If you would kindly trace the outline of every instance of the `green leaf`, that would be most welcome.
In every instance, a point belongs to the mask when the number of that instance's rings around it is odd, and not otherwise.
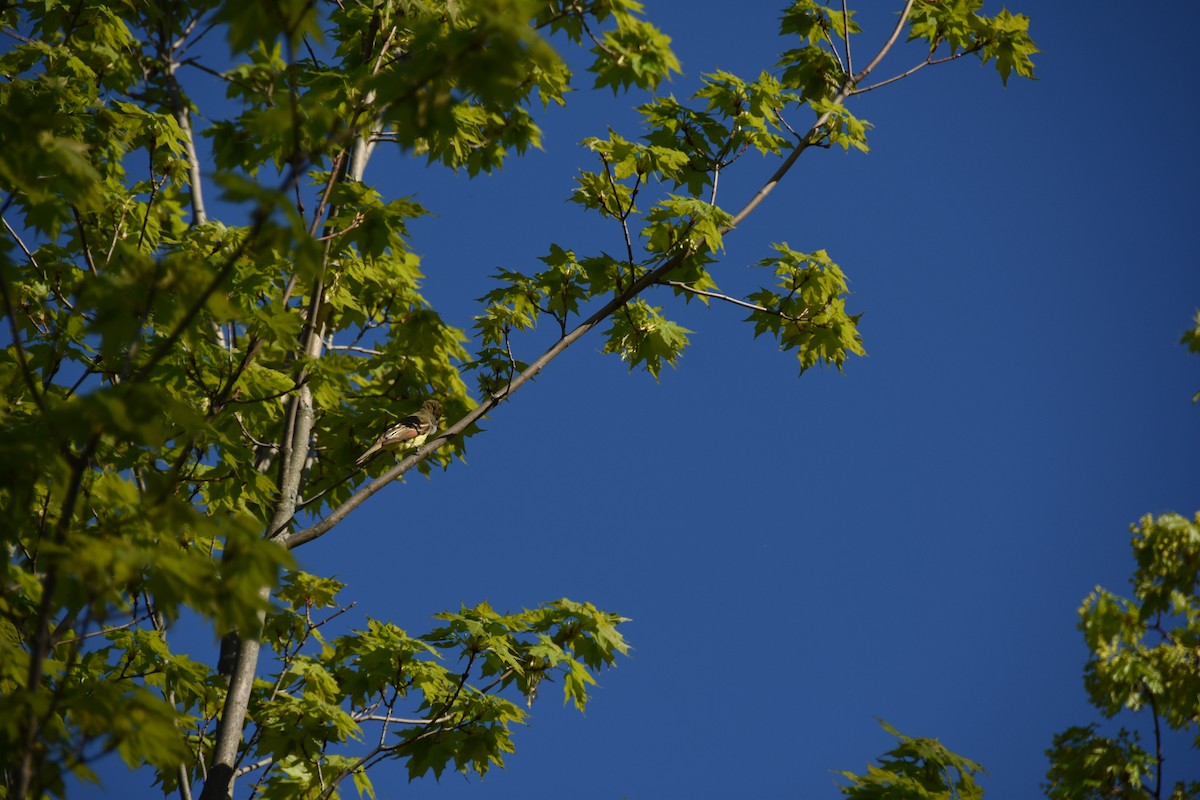
[[[630,370],[641,365],[657,379],[664,363],[674,367],[689,341],[687,335],[690,331],[664,318],[660,308],[650,306],[640,299],[630,302],[612,317],[612,326],[605,332],[606,342],[602,351],[608,353],[616,353],[629,364]]]
[[[805,99],[811,102],[815,100],[824,100],[836,94],[843,80],[842,69],[835,56],[823,47],[816,45],[809,45],[784,52],[777,63],[784,68],[780,81],[783,87],[800,91]]]
[[[746,298],[759,307],[747,318],[755,325],[755,337],[768,332],[777,339],[782,350],[796,350],[802,373],[819,362],[835,365],[840,371],[848,355],[866,355],[856,326],[861,315],[849,315],[845,309],[847,282],[839,266],[832,261],[823,249],[808,254],[791,250],[786,243],[774,246],[779,256],[758,262],[757,266],[771,268],[779,279],[776,290],[762,289]]]
[[[713,252],[723,250],[723,233],[732,223],[732,216],[718,207],[694,198],[669,194],[667,199],[659,202],[646,216],[647,225],[642,234],[647,240],[647,249],[655,253],[667,253],[682,244],[690,250],[697,250],[702,246]]]
[[[1019,76],[1032,79],[1034,68],[1031,56],[1039,52],[1028,34],[1029,18],[1024,15],[1015,15],[1003,10],[989,21],[986,43],[983,47],[982,54],[984,64],[994,58],[1003,82],[1006,86],[1010,74],[1015,71]]]
[[[224,24],[230,46],[236,52],[245,52],[259,42],[273,42],[282,32],[296,47],[306,35],[320,42],[322,33],[314,7],[305,0],[278,0],[269,4],[229,2],[220,4],[216,20]]]
[[[1020,77],[1033,78],[1034,65],[1031,57],[1039,51],[1028,34],[1029,18],[1023,15],[1014,15],[1004,9],[994,17],[987,17],[977,13],[982,6],[982,0],[956,0],[950,3],[937,0],[915,0],[909,18],[909,40],[923,39],[928,42],[931,56],[944,43],[952,55],[962,51],[979,53],[984,64],[994,59],[1004,85],[1014,70]]]
[[[780,35],[794,34],[812,44],[816,44],[822,41],[832,42],[834,36],[844,39],[847,30],[850,34],[861,33],[861,28],[853,21],[854,11],[845,12],[821,5],[811,0],[796,0],[784,12],[780,25]]]
[[[615,94],[634,85],[643,89],[654,89],[673,72],[679,72],[680,64],[670,48],[670,38],[651,24],[626,13],[616,15],[617,28],[604,33],[600,41],[592,51],[596,58],[589,70],[596,75],[595,88],[610,86]]]
[[[852,147],[862,152],[870,152],[866,140],[866,131],[873,126],[869,122],[859,119],[852,115],[844,105],[814,99],[810,104],[818,115],[828,114],[829,118],[825,125],[826,134],[831,143],[841,145],[845,151]]]

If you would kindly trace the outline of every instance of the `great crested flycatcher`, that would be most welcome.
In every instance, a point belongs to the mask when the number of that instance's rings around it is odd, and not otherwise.
[[[418,411],[402,419],[390,427],[377,439],[375,443],[356,459],[356,465],[361,467],[374,455],[381,450],[386,449],[399,452],[417,448],[437,432],[438,421],[443,409],[442,404],[437,400],[430,399],[424,402]]]

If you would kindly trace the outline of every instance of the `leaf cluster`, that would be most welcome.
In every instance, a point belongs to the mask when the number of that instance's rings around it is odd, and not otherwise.
[[[760,261],[757,266],[771,268],[778,279],[775,289],[762,289],[748,298],[758,306],[747,319],[754,323],[756,336],[768,333],[775,337],[783,350],[795,350],[803,372],[822,360],[841,369],[848,354],[866,355],[856,325],[862,315],[850,315],[845,311],[846,279],[840,267],[832,261],[823,249],[810,254],[793,251],[784,243],[775,246],[777,257]]]
[[[1137,711],[1154,697],[1156,709],[1172,727],[1188,726],[1200,719],[1200,667],[1193,654],[1200,643],[1200,516],[1190,520],[1170,513],[1156,518],[1147,515],[1134,528],[1133,548],[1138,565],[1133,577],[1134,599],[1122,598],[1098,587],[1081,606],[1079,625],[1092,654],[1084,674],[1091,701],[1108,717],[1125,708]]]
[[[1193,322],[1193,327],[1183,333],[1181,339],[1181,343],[1187,346],[1190,353],[1200,353],[1200,312],[1197,312]],[[1200,402],[1200,390],[1192,398],[1194,404]]]
[[[674,365],[687,345],[687,331],[667,318],[665,308],[635,299],[648,275],[689,299],[697,296],[754,308],[755,335],[770,331],[785,349],[796,349],[802,372],[819,361],[842,367],[848,355],[864,355],[856,324],[859,317],[844,311],[845,277],[822,250],[811,256],[784,249],[781,258],[758,262],[775,268],[781,282],[741,300],[716,293],[717,284],[708,268],[737,219],[717,204],[720,175],[748,152],[775,157],[792,151],[788,164],[806,147],[835,145],[866,152],[869,123],[851,113],[845,101],[857,93],[903,78],[920,68],[973,52],[995,62],[1005,83],[1012,71],[1032,78],[1032,54],[1037,52],[1028,34],[1028,19],[1004,11],[993,17],[981,16],[977,0],[948,3],[916,3],[908,22],[910,40],[927,39],[931,55],[917,67],[870,87],[858,87],[868,74],[852,70],[851,39],[862,32],[851,11],[799,0],[786,8],[780,23],[781,36],[799,43],[778,56],[778,75],[765,70],[752,82],[720,69],[703,77],[702,85],[686,101],[668,94],[639,106],[643,131],[635,140],[610,129],[606,138],[590,137],[582,144],[598,157],[598,168],[579,172],[571,201],[619,228],[624,254],[561,258],[569,250],[556,244],[544,259],[553,269],[532,274],[503,268],[495,276],[502,286],[484,296],[485,310],[475,321],[484,344],[475,363],[481,390],[494,394],[530,365],[513,351],[511,333],[534,327],[540,315],[549,312],[566,338],[569,316],[590,327],[589,313],[607,296],[602,313],[612,318],[604,349],[658,376],[664,363]],[[786,118],[806,106],[818,119],[806,134],[796,133]],[[578,41],[588,30],[581,22],[555,21]],[[951,55],[934,62],[933,53],[945,44]],[[652,36],[641,44],[646,52],[656,51]],[[653,58],[666,75],[674,67]],[[617,86],[616,80],[602,77],[601,84]]]
[[[881,727],[897,738],[897,746],[880,757],[877,764],[868,764],[866,773],[860,774],[844,771],[838,773],[849,782],[840,787],[843,794],[855,800],[890,800],[895,797],[916,800],[977,800],[983,796],[983,790],[974,777],[984,771],[977,763],[953,753],[935,739],[907,737],[885,722],[880,721]]]
[[[19,793],[61,792],[66,773],[87,777],[90,761],[113,750],[161,768],[164,784],[174,785],[168,765],[204,763],[211,741],[201,734],[184,749],[178,726],[215,717],[223,692],[220,677],[167,651],[166,636],[187,609],[220,631],[255,631],[265,607],[260,591],[292,563],[271,522],[289,490],[307,514],[322,514],[351,498],[348,464],[381,429],[431,393],[459,417],[473,405],[459,374],[466,335],[443,321],[421,296],[422,266],[408,239],[408,222],[426,212],[410,198],[387,198],[352,172],[351,158],[382,141],[469,173],[498,167],[505,154],[538,143],[528,102],[564,103],[570,73],[539,33],[546,4],[527,2],[349,4],[325,16],[312,3],[220,3],[178,0],[168,3],[21,3],[2,12],[16,45],[0,55],[1,189],[0,291],[7,343],[0,355],[0,501],[5,549],[0,646],[0,763],[6,776],[21,775]],[[227,101],[198,116],[188,87],[203,78],[223,83]],[[598,3],[560,5],[562,17],[622,19],[635,9]],[[212,28],[226,33],[234,64],[212,67],[200,39]],[[210,219],[203,201],[204,175],[223,190],[227,220]],[[287,439],[302,412],[312,416],[300,449]],[[288,490],[281,476],[302,466],[304,488]],[[291,668],[317,686],[315,667],[298,660]],[[434,459],[444,465],[465,446],[459,439]],[[264,737],[273,713],[262,706]]]
[[[1090,652],[1084,673],[1084,683],[1091,703],[1110,719],[1123,711],[1150,713],[1157,739],[1160,722],[1177,731],[1200,727],[1200,599],[1200,513],[1191,519],[1170,513],[1156,517],[1146,516],[1133,527],[1132,547],[1137,565],[1132,578],[1133,598],[1123,598],[1098,586],[1079,608],[1079,625]],[[1121,728],[1114,738],[1100,734],[1095,725],[1073,727],[1056,736],[1048,755],[1051,762],[1046,787],[1050,797],[1144,797],[1164,778],[1161,742],[1149,753],[1141,747],[1137,733]],[[1176,781],[1170,797],[1200,797],[1200,781]],[[1193,747],[1200,749],[1199,735]]]
[[[1108,797],[1123,800],[1142,800],[1150,796],[1150,782],[1156,771],[1156,760],[1141,747],[1137,733],[1121,729],[1115,737],[1100,736],[1095,725],[1072,727],[1054,736],[1052,747],[1046,753],[1051,765],[1047,774],[1046,793],[1049,800],[1101,800]]]
[[[337,608],[338,581],[292,572],[278,594],[283,604],[268,617],[266,640],[277,654],[278,670],[269,680],[258,681],[251,703],[252,729],[247,758],[282,765],[264,773],[259,786],[266,797],[310,796],[352,774],[359,792],[372,792],[366,769],[372,764],[389,760],[405,762],[411,780],[430,773],[439,778],[446,770],[483,775],[515,750],[512,727],[523,724],[542,683],[562,680],[564,700],[583,710],[595,683],[593,673],[610,665],[629,649],[617,628],[625,620],[587,604],[563,599],[516,613],[500,614],[485,603],[436,615],[442,624],[424,636],[414,637],[392,623],[368,618],[366,626],[327,640],[321,628],[348,609],[340,608],[315,621],[314,611]],[[346,746],[360,741],[376,744],[354,757]],[[192,735],[193,742],[204,744],[203,724]]]
[[[1020,77],[1033,78],[1034,67],[1032,56],[1039,52],[1029,35],[1030,18],[1021,14],[1013,14],[1006,9],[991,17],[978,13],[984,0],[954,0],[948,3],[937,0],[916,0],[913,6],[909,31],[909,40],[923,39],[928,42],[931,55],[944,45],[952,56],[961,53],[977,53],[984,64],[994,60],[1004,85],[1014,72]]]

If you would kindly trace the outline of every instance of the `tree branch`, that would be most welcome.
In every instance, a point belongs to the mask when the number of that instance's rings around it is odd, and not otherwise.
[[[365,485],[320,521],[304,529],[290,533],[283,532],[291,520],[285,520],[275,530],[276,539],[288,549],[297,548],[326,534],[369,498],[422,462],[521,388],[569,347],[651,285],[662,282],[664,278],[697,251],[684,240],[682,246],[655,268],[648,271],[552,345],[502,388],[491,393],[462,418],[376,479]],[[782,164],[721,231],[723,235],[733,230],[752,213],[784,178],[804,151],[818,142],[832,113],[826,112],[819,116]],[[832,101],[840,105],[852,94],[855,82],[869,75],[896,41],[915,0],[907,0],[900,21],[889,39],[866,68],[846,84]]]
[[[1155,695],[1148,687],[1144,687],[1152,712],[1152,717],[1154,725],[1155,753],[1156,768],[1155,773],[1155,786],[1153,792],[1154,800],[1161,800],[1162,776],[1164,758],[1162,748],[1162,739],[1160,725],[1160,716]]]
[[[880,49],[872,60],[862,72],[853,76],[853,82],[856,86],[875,69],[894,45],[906,24],[915,0],[906,0],[906,3],[888,40]]]
[[[275,762],[274,756],[261,759],[259,761],[238,768],[235,773],[235,777],[239,777],[261,768],[269,766]]]
[[[240,637],[235,665],[222,711],[212,763],[200,800],[220,800],[231,797],[236,766],[242,744],[242,730],[248,711],[249,700],[258,662],[261,631],[255,630]],[[281,442],[279,492],[273,515],[265,530],[265,538],[272,539],[287,528],[299,508],[299,490],[309,456],[314,420],[312,394],[307,378],[307,367],[301,367],[296,382],[299,387],[289,408],[288,433]],[[305,362],[319,358],[322,352],[325,335],[324,317],[325,285],[323,271],[311,287],[305,327],[301,339]],[[340,152],[338,162],[342,167],[332,173],[341,181],[361,181],[371,147],[364,136],[352,139],[349,155]],[[332,189],[332,185],[326,187],[320,208],[327,220],[338,210],[331,205],[326,209],[325,204]],[[291,160],[290,176],[298,175],[305,158],[298,155]],[[272,587],[266,584],[258,592],[264,603],[269,599]],[[332,244],[326,239],[325,255],[327,264]],[[260,611],[258,618],[260,627],[265,616]]]
[[[54,645],[55,634],[50,629],[60,568],[52,562],[46,569],[42,585],[42,597],[39,603],[29,650],[29,660],[25,691],[36,693],[41,691],[46,659]],[[14,797],[20,800],[28,797],[33,786],[36,767],[34,761],[35,745],[45,720],[54,712],[54,702],[47,704],[27,705],[25,719],[17,721],[17,728],[23,736],[21,756],[16,777]],[[100,435],[93,435],[80,454],[73,459],[71,474],[63,497],[57,522],[53,529],[54,544],[62,544],[66,538],[84,482],[84,474],[100,440]],[[36,708],[42,706],[40,715]]]
[[[803,152],[809,147],[820,142],[820,134],[832,113],[827,111],[819,116],[807,133],[775,172],[742,209],[736,214],[731,222],[721,233],[727,233],[743,221],[770,193],[790,170]],[[854,87],[872,72],[878,65],[897,40],[911,10],[914,0],[906,0],[906,4],[891,35],[872,60],[862,72],[852,76],[833,99],[833,104],[840,105],[854,93]]]
[[[10,333],[22,377],[38,410],[44,413],[43,399],[29,367],[28,358],[23,346],[5,271],[0,267],[0,299],[3,303],[5,313],[9,320]],[[3,225],[16,240],[29,257],[32,263],[36,264],[29,252],[9,224],[5,218]]]
[[[929,58],[904,72],[866,87],[854,89],[853,95],[866,93],[906,78],[928,66],[934,66],[950,62],[979,51],[983,46],[980,44],[940,59]]]
[[[786,314],[779,310],[770,308],[719,293],[706,290],[698,289],[682,281],[664,280],[658,284],[673,287],[692,294],[722,301],[754,311],[770,314],[797,323],[806,322],[805,318]]]
[[[193,214],[192,227],[199,226],[208,221],[203,195],[202,177],[198,155],[194,143],[194,137],[190,122],[190,112],[175,73],[178,64],[173,61],[167,67],[168,87],[176,119],[184,138],[185,153],[188,161],[188,184]]]
[[[841,4],[843,19],[843,33],[845,48],[845,55],[846,69],[848,74],[853,75],[854,73],[850,41],[849,22],[849,15],[847,5],[847,0],[842,0]]]

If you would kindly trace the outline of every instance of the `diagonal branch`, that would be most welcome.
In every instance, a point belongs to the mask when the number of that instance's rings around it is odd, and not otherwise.
[[[776,171],[743,208],[734,216],[732,221],[721,233],[725,233],[737,226],[764,200],[790,170],[803,152],[820,141],[822,132],[832,113],[827,111],[818,117],[807,133]],[[891,35],[872,60],[860,73],[851,76],[843,87],[832,100],[832,105],[841,105],[849,97],[854,94],[855,87],[874,70],[894,45],[908,19],[914,0],[908,0]]]
[[[450,438],[461,433],[535,377],[540,371],[569,347],[651,285],[682,264],[684,260],[695,252],[690,246],[685,246],[654,269],[644,274],[551,346],[504,387],[492,393],[464,417],[381,476],[363,487],[318,523],[292,534],[281,534],[277,540],[287,548],[292,549],[320,537],[331,529],[366,500],[427,458],[447,443]]]
[[[319,538],[333,528],[364,502],[444,446],[451,438],[460,434],[531,380],[564,351],[651,285],[662,282],[669,273],[683,264],[685,260],[700,250],[685,240],[673,255],[669,255],[655,268],[646,272],[550,347],[504,387],[490,394],[462,418],[376,479],[365,485],[320,521],[306,528],[289,533],[283,531],[291,519],[278,529],[277,541],[290,550]],[[727,234],[749,216],[786,176],[804,151],[820,142],[832,112],[827,111],[818,116],[798,144],[779,167],[723,229],[721,234]],[[868,65],[859,74],[851,76],[831,102],[839,106],[854,93],[854,87],[871,73],[895,44],[916,0],[907,0],[898,21],[889,38]]]
[[[863,71],[853,76],[853,82],[856,86],[875,69],[895,44],[908,20],[913,5],[916,0],[906,0],[905,6],[902,10],[890,37]]]

